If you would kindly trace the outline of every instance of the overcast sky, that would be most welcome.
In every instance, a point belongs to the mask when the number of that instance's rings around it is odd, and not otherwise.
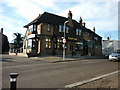
[[[10,43],[13,39],[13,33],[19,32],[20,33],[24,35],[26,30],[26,29],[22,27],[27,24],[34,19],[40,14],[41,14],[46,11],[47,12],[55,14],[62,16],[67,17],[68,11],[71,10],[73,15],[73,19],[74,19],[79,22],[79,18],[82,17],[84,22],[86,23],[86,27],[90,29],[92,29],[94,25],[96,29],[96,33],[105,39],[105,37],[107,34],[111,35],[111,39],[114,40],[118,40],[118,4],[117,0],[110,0],[105,2],[104,0],[103,1],[101,0],[93,1],[95,0],[85,0],[87,1],[79,0],[74,0],[76,1],[70,0],[0,0],[0,28],[3,28],[4,30],[4,34],[8,36],[9,41]]]

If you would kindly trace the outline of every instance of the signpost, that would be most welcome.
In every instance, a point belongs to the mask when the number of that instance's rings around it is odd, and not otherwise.
[[[66,39],[64,37],[63,39],[63,43],[66,43]]]
[[[65,28],[66,30],[66,25],[68,22],[69,21],[65,21],[64,24],[64,31],[63,44],[63,60],[65,60],[65,45],[66,41],[65,36],[66,31]]]

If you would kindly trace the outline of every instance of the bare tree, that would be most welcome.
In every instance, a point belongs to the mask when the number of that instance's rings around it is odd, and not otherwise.
[[[107,32],[104,34],[104,38],[107,39],[109,38],[110,40],[112,37],[112,33],[111,32]]]

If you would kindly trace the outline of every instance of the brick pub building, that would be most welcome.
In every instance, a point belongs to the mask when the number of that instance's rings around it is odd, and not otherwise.
[[[87,29],[84,22],[82,22],[82,20],[81,16],[79,22],[75,21],[77,20],[72,19],[72,13],[73,12],[69,11],[67,19],[66,17],[59,16],[51,13],[45,12],[37,17],[37,18],[32,21],[23,27],[27,29],[25,35],[25,37],[23,45],[23,52],[24,54],[28,54],[32,56],[50,55],[62,55],[63,51],[63,43],[64,29],[64,25],[65,21],[69,21],[68,22],[66,25],[65,32],[66,44],[65,42],[66,55],[70,55],[74,52],[75,55],[91,55],[89,56],[101,55],[102,53],[102,46],[101,41],[102,43],[102,37],[101,37],[95,33],[95,28],[94,26],[93,30]]]

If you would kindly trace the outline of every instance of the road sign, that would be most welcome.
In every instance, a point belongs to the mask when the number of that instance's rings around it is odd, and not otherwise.
[[[66,39],[64,37],[63,39],[63,43],[66,43]]]

